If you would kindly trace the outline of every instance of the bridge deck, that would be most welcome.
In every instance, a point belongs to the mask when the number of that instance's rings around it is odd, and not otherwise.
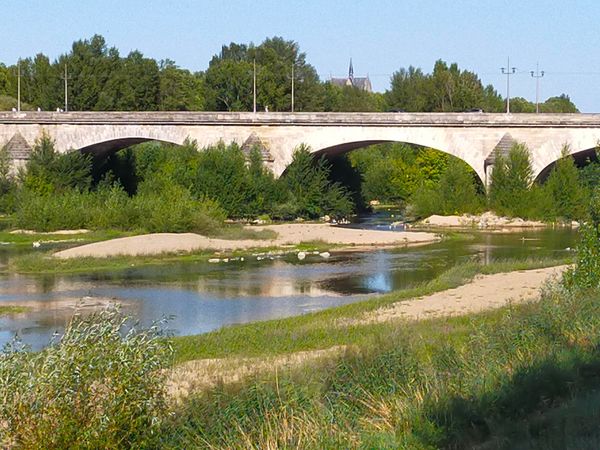
[[[49,125],[71,124],[79,125],[236,125],[305,126],[358,126],[369,127],[373,126],[450,127],[499,127],[522,128],[581,128],[600,127],[600,114],[512,114],[468,113],[326,113],[320,112],[306,113],[192,112],[67,112],[0,112],[0,124],[26,124]]]

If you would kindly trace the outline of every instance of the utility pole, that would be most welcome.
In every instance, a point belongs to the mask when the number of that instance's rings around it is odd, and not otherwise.
[[[21,62],[20,57],[17,64],[17,91],[18,89],[17,98],[17,111],[20,112],[21,110],[21,73],[20,66]]]
[[[65,107],[64,111],[68,113],[68,79],[69,81],[68,72],[68,66],[66,61],[65,60],[64,73],[64,91]]]
[[[291,111],[293,114],[294,110],[294,63],[292,64],[291,81]]]
[[[532,77],[536,79],[536,114],[539,114],[539,79],[543,77],[544,75],[544,71],[539,72],[539,63],[536,63],[536,71],[531,71],[530,73]]]
[[[514,74],[516,72],[516,68],[514,67],[510,68],[510,60],[511,59],[507,58],[507,67],[505,68],[501,68],[502,74],[506,74],[507,76],[507,97],[506,101],[507,107],[506,113],[509,114],[510,112],[510,75]]]
[[[257,110],[256,101],[256,63],[254,58],[253,63],[253,111],[255,114]]]

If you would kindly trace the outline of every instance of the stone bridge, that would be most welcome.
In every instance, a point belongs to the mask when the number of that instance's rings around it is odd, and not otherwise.
[[[37,138],[44,132],[54,139],[59,151],[80,150],[100,156],[139,143],[152,140],[180,144],[187,139],[195,140],[200,148],[223,142],[235,142],[242,146],[259,145],[265,158],[276,175],[281,175],[291,161],[293,150],[302,143],[309,145],[315,154],[335,155],[373,144],[387,142],[403,142],[437,149],[462,159],[474,169],[484,183],[496,149],[505,151],[514,141],[526,144],[531,152],[535,178],[546,173],[555,161],[560,158],[563,146],[568,145],[572,154],[579,157],[590,155],[600,139],[600,114],[498,114],[476,113],[265,113],[175,112],[0,112],[0,146],[7,144],[13,159],[23,161]]]

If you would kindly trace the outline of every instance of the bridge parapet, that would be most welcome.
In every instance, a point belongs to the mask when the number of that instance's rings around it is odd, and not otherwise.
[[[463,113],[333,113],[317,112],[311,113],[219,112],[53,112],[0,112],[0,124],[98,124],[120,124],[189,125],[274,125],[287,126],[292,125],[347,126],[411,126],[446,127],[460,126],[473,127],[600,127],[600,114],[519,114]]]

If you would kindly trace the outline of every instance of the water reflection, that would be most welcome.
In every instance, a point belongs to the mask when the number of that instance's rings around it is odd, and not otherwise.
[[[60,331],[73,313],[80,299],[86,299],[85,311],[114,300],[146,324],[165,316],[176,316],[169,325],[176,334],[202,333],[230,324],[276,318],[305,313],[356,301],[369,294],[386,292],[411,286],[430,279],[458,262],[475,259],[484,263],[508,257],[537,257],[563,255],[567,247],[573,247],[575,233],[569,230],[540,230],[513,234],[476,234],[470,239],[450,240],[427,246],[403,249],[350,253],[334,253],[328,261],[314,254],[299,262],[294,254],[282,259],[217,264],[199,263],[176,263],[158,267],[134,267],[119,271],[63,276],[26,276],[10,274],[0,279],[0,304],[20,304],[33,307],[27,314],[15,314],[0,318],[0,342],[7,342],[17,332],[37,349],[56,331]],[[4,258],[9,259],[10,253],[3,249]]]

